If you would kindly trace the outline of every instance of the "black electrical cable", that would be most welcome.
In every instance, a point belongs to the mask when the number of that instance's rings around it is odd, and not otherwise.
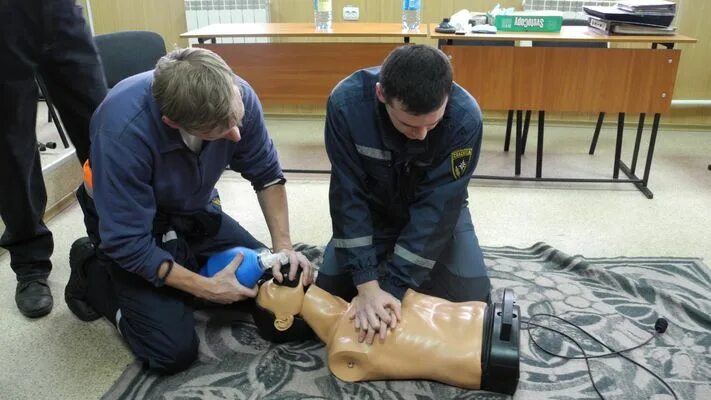
[[[621,350],[615,350],[588,332],[571,321],[555,315],[544,313],[539,313],[531,316],[526,320],[522,319],[521,322],[529,326],[523,330],[529,330],[529,338],[536,347],[548,354],[552,356],[564,359],[583,359],[586,363],[588,375],[592,384],[593,388],[599,397],[604,400],[604,397],[597,387],[593,378],[589,361],[591,359],[615,356],[621,357],[644,370],[652,376],[663,385],[676,400],[678,400],[676,393],[666,381],[648,368],[627,356],[623,353],[637,349],[649,343],[660,334],[665,332],[668,324],[666,320],[662,318],[658,319],[655,324],[655,331],[649,339],[642,343],[633,347]],[[558,330],[545,326],[531,322],[540,317],[548,317],[557,319],[575,328],[610,351],[607,353],[592,355],[588,355],[580,343],[569,335]],[[559,354],[551,351],[543,347],[534,337],[531,331],[531,327],[541,328],[555,333],[574,343],[576,347],[580,350],[583,356],[568,356]]]

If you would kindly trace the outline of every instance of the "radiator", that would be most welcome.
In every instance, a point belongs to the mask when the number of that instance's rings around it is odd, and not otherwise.
[[[221,23],[223,24],[232,23],[263,23],[270,22],[269,4],[269,0],[185,0],[185,14],[187,25],[189,31],[209,25]],[[269,38],[218,38],[216,43],[244,43],[267,42]],[[189,39],[191,45],[196,44],[197,39]]]

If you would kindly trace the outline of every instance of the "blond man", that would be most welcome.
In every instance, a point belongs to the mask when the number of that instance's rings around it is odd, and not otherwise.
[[[233,274],[241,261],[239,257],[227,268],[210,279],[195,273],[210,255],[230,247],[266,248],[263,244],[222,211],[215,185],[226,167],[240,173],[253,184],[271,235],[272,250],[287,253],[291,262],[291,278],[302,267],[306,281],[311,281],[311,265],[302,254],[292,250],[284,178],[275,149],[266,129],[259,100],[249,84],[235,75],[220,57],[205,49],[177,49],[158,61],[155,70],[129,77],[114,87],[92,117],[90,165],[85,166],[85,181],[77,195],[84,211],[88,237],[75,241],[70,254],[71,276],[65,292],[68,307],[82,320],[92,320],[104,316],[115,325],[135,354],[149,368],[166,374],[186,369],[197,356],[198,343],[192,311],[194,298],[227,304],[254,297],[257,289],[242,287]]]

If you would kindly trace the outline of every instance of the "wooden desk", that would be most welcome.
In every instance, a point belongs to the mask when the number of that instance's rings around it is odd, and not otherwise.
[[[331,32],[316,31],[313,23],[251,23],[247,24],[216,24],[181,34],[182,38],[197,38],[201,44],[197,46],[209,49],[220,55],[236,73],[252,85],[264,105],[298,104],[325,105],[328,96],[337,83],[358,69],[380,65],[389,52],[401,44],[393,43],[319,42],[231,44],[209,44],[204,42],[220,37],[308,37],[327,38],[347,37],[351,38],[384,37],[401,38],[407,44],[410,37],[427,37],[426,25],[418,32],[403,32],[400,23],[334,23]]]
[[[519,124],[517,124],[515,180],[524,180],[591,182],[632,182],[650,199],[653,195],[647,186],[661,112],[669,112],[681,51],[672,49],[676,43],[695,43],[695,39],[681,35],[665,36],[631,36],[598,34],[585,27],[569,26],[562,29],[560,33],[519,33],[475,34],[459,35],[434,33],[435,25],[430,25],[431,38],[447,41],[441,48],[451,59],[454,69],[454,79],[475,97],[484,110],[516,110],[520,116],[521,110],[539,110],[537,169],[535,178],[520,178],[520,160],[524,145]],[[562,112],[618,113],[618,132],[612,179],[558,179],[541,177],[544,115],[545,111]],[[455,45],[467,40],[492,41],[553,41],[573,43],[587,42],[642,43],[650,44],[652,48],[604,48],[477,46]],[[630,167],[620,160],[625,113],[641,113],[640,124]],[[653,113],[654,117],[644,176],[639,179],[635,174],[641,136],[645,113]],[[619,180],[619,170],[628,176],[628,180]],[[660,43],[667,49],[658,49]]]
[[[542,41],[551,41],[572,42],[579,41],[590,42],[643,43],[694,43],[698,40],[682,35],[662,35],[658,36],[640,35],[605,35],[592,31],[585,26],[563,26],[560,32],[550,33],[542,32],[538,33],[534,32],[501,32],[494,34],[481,34],[469,33],[465,35],[443,34],[435,32],[435,28],[438,24],[430,24],[429,29],[430,37],[434,39],[443,39],[448,40],[453,39],[499,41],[533,41],[537,40]]]
[[[316,31],[314,23],[244,23],[240,24],[213,24],[181,34],[180,38],[197,38],[199,42],[222,37],[354,37],[401,37],[407,42],[410,37],[427,37],[427,26],[423,25],[421,30],[417,32],[403,32],[400,23],[334,23],[332,31]]]

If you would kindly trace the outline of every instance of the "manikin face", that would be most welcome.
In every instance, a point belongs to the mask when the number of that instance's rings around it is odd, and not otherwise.
[[[415,115],[407,113],[399,100],[395,99],[389,105],[386,101],[380,83],[376,83],[376,94],[380,102],[384,103],[391,122],[395,128],[410,140],[424,140],[429,132],[436,127],[443,118],[448,99],[448,97],[439,108],[432,112],[420,115]]]

